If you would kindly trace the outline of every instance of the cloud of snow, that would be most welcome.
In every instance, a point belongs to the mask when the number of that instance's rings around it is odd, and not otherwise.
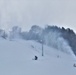
[[[56,49],[66,53],[69,54],[71,54],[75,60],[76,58],[71,48],[66,40],[62,37],[60,32],[54,31],[52,31],[48,33],[45,37],[45,43],[50,46],[56,48]]]

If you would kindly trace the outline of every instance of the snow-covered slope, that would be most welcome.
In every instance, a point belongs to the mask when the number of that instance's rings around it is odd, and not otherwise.
[[[12,41],[4,40],[0,40],[0,75],[76,75],[76,68],[74,67],[73,66],[74,62],[75,62],[72,56],[66,53],[64,53],[58,50],[56,50],[53,48],[47,47],[49,46],[44,46],[44,55],[42,58],[41,54],[42,50],[41,52],[41,44],[38,43],[34,41],[28,41],[18,40]],[[38,56],[38,60],[37,61],[33,60],[31,59],[33,59],[36,54]]]

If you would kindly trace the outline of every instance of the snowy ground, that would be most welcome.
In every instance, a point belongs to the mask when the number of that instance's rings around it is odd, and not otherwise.
[[[44,57],[41,56],[41,44],[38,43],[33,41],[21,41],[23,40],[10,41],[0,40],[0,75],[76,75],[76,68],[74,67],[73,66],[73,65],[75,61],[71,55],[64,53],[54,49],[55,48],[49,48],[51,47],[44,46]],[[36,54],[38,56],[38,60],[37,61],[33,60],[31,59],[33,59]],[[57,57],[58,55],[59,57],[59,58]]]

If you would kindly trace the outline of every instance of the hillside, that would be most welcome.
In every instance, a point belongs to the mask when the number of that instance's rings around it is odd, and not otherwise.
[[[72,56],[72,55],[62,52],[53,48],[49,47],[45,45],[44,48],[44,55],[42,58],[41,53],[41,44],[38,43],[34,41],[29,41],[17,40],[13,41],[3,40],[1,38],[0,43],[0,75],[76,75],[76,69],[74,66],[73,68],[73,63],[74,65],[75,61]],[[37,61],[33,60],[31,59],[33,59],[36,54],[38,56],[38,60]]]

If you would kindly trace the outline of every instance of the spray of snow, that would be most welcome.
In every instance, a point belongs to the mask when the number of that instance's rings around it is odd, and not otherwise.
[[[71,48],[66,40],[62,37],[60,32],[54,31],[52,31],[48,33],[45,37],[45,41],[46,45],[48,45],[52,47],[56,48],[56,49],[66,53],[72,55],[75,60],[76,60],[76,58]]]

